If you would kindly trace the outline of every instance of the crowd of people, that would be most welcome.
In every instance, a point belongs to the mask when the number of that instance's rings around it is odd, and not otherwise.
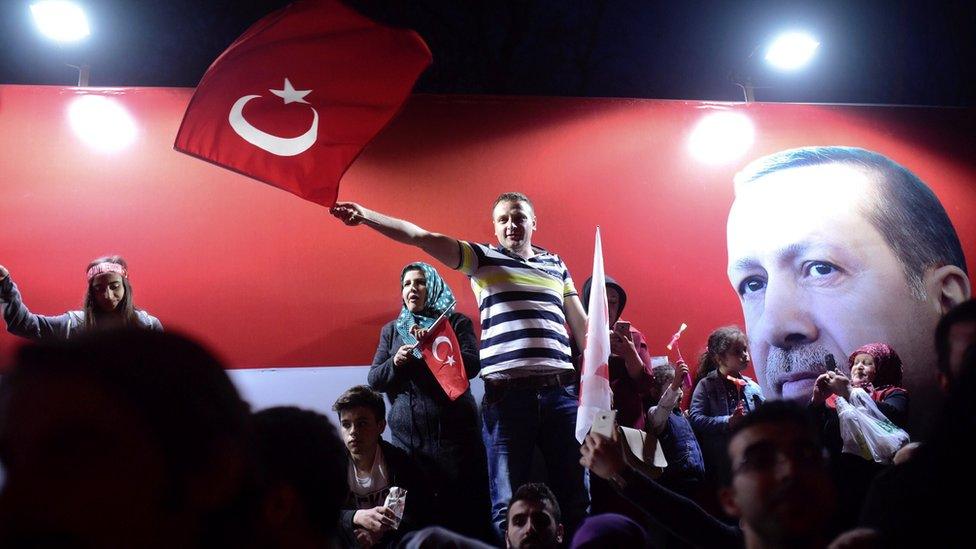
[[[610,437],[591,432],[573,458],[629,507],[624,511],[593,513],[571,527],[551,486],[559,477],[519,485],[508,500],[500,538],[491,529],[484,457],[439,464],[423,462],[430,447],[472,444],[473,438],[450,440],[458,431],[444,430],[446,440],[411,446],[412,423],[391,427],[393,444],[382,439],[388,416],[384,396],[365,384],[348,389],[332,404],[339,417],[338,430],[324,414],[292,407],[278,407],[252,412],[236,391],[220,362],[200,345],[180,335],[132,328],[94,331],[66,341],[45,341],[21,347],[11,371],[0,381],[0,458],[4,476],[0,499],[0,546],[7,547],[552,547],[739,547],[879,547],[958,542],[965,535],[964,506],[932,506],[932,502],[966,495],[976,480],[965,462],[976,417],[973,407],[976,364],[976,301],[968,301],[945,317],[938,341],[949,400],[940,428],[897,466],[834,450],[841,444],[836,410],[851,392],[870,385],[870,398],[883,402],[885,371],[897,356],[884,346],[857,349],[850,383],[842,372],[819,384],[807,407],[783,399],[760,403],[726,426],[726,458],[715,488],[718,512],[703,498],[707,467],[698,443],[711,431],[695,431],[674,396],[682,394],[681,367],[660,364],[652,369],[651,406],[645,416],[645,432],[656,437],[669,461],[662,475],[654,476],[629,462],[618,429]],[[850,471],[871,473],[857,502],[845,483],[859,480]],[[880,368],[864,371],[862,354],[871,354]],[[438,413],[430,402],[422,413],[432,416]],[[733,396],[739,386],[728,380]]]
[[[531,244],[537,218],[531,201],[521,193],[504,193],[493,203],[492,218],[498,246],[458,240],[349,202],[338,203],[331,212],[348,225],[363,225],[422,251],[445,266],[470,276],[480,311],[480,343],[471,318],[453,311],[454,293],[432,264],[412,262],[399,272],[401,307],[382,329],[366,384],[347,389],[331,406],[338,416],[338,429],[321,413],[287,407],[251,412],[215,358],[191,339],[163,332],[158,319],[135,306],[125,260],[115,255],[89,264],[85,309],[51,317],[30,313],[6,269],[0,266],[0,304],[9,331],[39,341],[23,347],[0,384],[0,458],[4,475],[0,501],[0,546],[319,547],[608,547],[867,547],[901,545],[924,538],[951,539],[962,523],[933,534],[908,517],[934,515],[925,504],[936,488],[963,495],[974,479],[961,462],[971,425],[976,332],[976,301],[964,301],[943,317],[935,333],[939,379],[950,403],[932,438],[909,444],[909,392],[902,384],[904,369],[897,351],[886,342],[865,342],[838,365],[833,353],[820,353],[822,372],[812,384],[792,383],[791,392],[809,388],[799,399],[782,400],[743,373],[751,363],[747,333],[734,326],[715,328],[698,360],[692,385],[686,362],[652,361],[640,330],[621,318],[628,298],[622,283],[607,276],[611,353],[608,372],[617,414],[611,433],[590,432],[581,445],[576,437],[580,351],[583,347],[591,280],[585,282],[581,301],[568,269],[557,254]],[[452,399],[420,354],[420,342],[442,316],[454,328],[466,378],[481,376],[486,386],[480,409],[469,389]],[[659,469],[645,467],[625,442],[622,426],[642,432],[668,463]],[[680,406],[690,391],[689,410]]]

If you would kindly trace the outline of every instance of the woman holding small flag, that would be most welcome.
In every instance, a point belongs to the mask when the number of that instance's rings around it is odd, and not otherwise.
[[[402,303],[398,317],[382,327],[379,344],[368,376],[368,384],[377,391],[385,392],[391,404],[388,420],[394,444],[406,451],[424,467],[433,484],[438,524],[465,535],[486,539],[491,537],[486,455],[481,437],[481,427],[477,407],[467,382],[480,371],[479,350],[471,320],[465,315],[451,311],[455,303],[453,292],[436,270],[428,263],[416,262],[405,266],[400,275]]]

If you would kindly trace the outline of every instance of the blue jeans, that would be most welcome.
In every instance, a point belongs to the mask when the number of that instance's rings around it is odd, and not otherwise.
[[[535,446],[540,449],[545,461],[549,486],[558,500],[567,534],[573,532],[589,510],[589,481],[585,470],[579,463],[581,447],[575,437],[575,427],[578,405],[578,390],[576,386],[550,387],[539,389],[522,389],[515,383],[502,389],[487,384],[482,404],[483,424],[483,437],[487,453],[493,524],[503,540],[509,499],[516,489],[529,480]]]

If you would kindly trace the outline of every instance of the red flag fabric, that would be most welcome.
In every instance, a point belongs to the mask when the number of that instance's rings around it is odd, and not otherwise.
[[[203,77],[188,106],[174,145],[175,149],[241,173],[328,207],[335,203],[340,178],[365,146],[398,112],[421,72],[430,64],[431,54],[423,40],[413,31],[388,28],[366,18],[335,0],[308,0],[295,2],[255,23],[214,62]]]
[[[741,395],[747,385],[747,383],[744,379],[736,377],[730,375],[726,375],[727,380],[731,382],[738,388],[740,395]]]
[[[419,347],[428,367],[431,371],[444,391],[451,400],[455,400],[467,390],[469,385],[462,358],[460,346],[453,328],[445,315],[435,323],[418,343]]]

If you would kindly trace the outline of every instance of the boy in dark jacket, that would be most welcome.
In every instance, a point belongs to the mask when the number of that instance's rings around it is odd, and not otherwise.
[[[348,482],[349,490],[340,518],[343,542],[352,547],[391,547],[406,533],[428,524],[430,496],[427,490],[428,483],[419,467],[406,453],[381,439],[381,434],[386,429],[385,404],[381,395],[366,386],[356,386],[341,394],[332,408],[339,414],[340,433],[349,455]],[[399,503],[387,503],[392,490],[394,496],[399,492],[406,491],[406,497]]]

